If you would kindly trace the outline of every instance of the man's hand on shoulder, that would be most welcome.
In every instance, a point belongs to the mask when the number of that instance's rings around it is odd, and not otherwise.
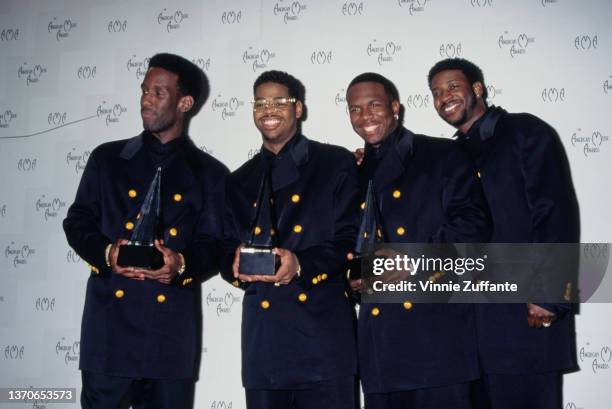
[[[365,155],[365,149],[363,148],[357,148],[353,153],[353,154],[355,157],[357,165],[360,166],[362,163],[364,159]]]

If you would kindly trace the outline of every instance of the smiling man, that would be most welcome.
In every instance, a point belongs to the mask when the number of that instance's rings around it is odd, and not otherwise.
[[[223,277],[234,285],[245,289],[242,323],[242,375],[248,409],[332,408],[337,409],[354,409],[354,376],[356,369],[354,330],[354,313],[345,293],[345,254],[354,246],[357,220],[357,199],[356,168],[352,154],[342,148],[309,140],[300,133],[300,123],[304,115],[304,87],[296,78],[284,72],[269,71],[261,74],[254,83],[253,120],[262,137],[263,144],[260,152],[230,175],[227,186],[227,198],[224,228],[226,256]],[[260,238],[274,236],[277,247],[273,249],[280,260],[274,275],[247,275],[242,269],[237,248],[254,236]],[[269,199],[278,222],[272,229],[252,224],[258,206],[265,204],[257,200],[262,181],[268,174],[271,181],[271,195]]]
[[[198,371],[198,304],[200,300],[199,282],[214,271],[222,237],[222,210],[227,169],[219,162],[196,147],[186,134],[186,121],[207,90],[204,74],[188,60],[172,54],[157,54],[150,59],[149,67],[141,86],[140,108],[144,131],[136,137],[102,144],[91,153],[74,200],[64,221],[64,227],[69,244],[90,264],[91,272],[88,282],[81,331],[80,367],[83,381],[81,404],[86,409],[115,409],[129,402],[139,408],[188,409],[192,407],[194,384]],[[161,168],[161,220],[153,221],[158,234],[154,244],[163,257],[163,264],[158,270],[119,264],[119,255],[141,219],[140,210],[157,170]]]
[[[457,129],[458,144],[473,158],[492,215],[493,231],[491,243],[576,243],[579,239],[578,206],[564,149],[555,131],[539,118],[528,114],[510,114],[501,108],[487,105],[487,92],[482,71],[472,62],[462,59],[447,59],[439,62],[430,69],[428,80],[436,110],[442,119]],[[562,405],[562,391],[561,372],[575,367],[573,317],[570,304],[477,304],[475,308],[478,333],[479,366],[483,377],[476,385],[475,391],[483,408],[559,409]]]
[[[490,231],[488,214],[481,190],[469,159],[452,141],[415,134],[402,126],[400,118],[401,108],[398,90],[391,81],[377,73],[364,73],[353,79],[347,89],[347,103],[352,127],[365,143],[365,154],[358,171],[362,199],[371,180],[379,210],[385,241],[392,243],[456,243],[479,242],[487,239]],[[478,377],[476,338],[472,305],[458,305],[414,303],[407,299],[401,304],[362,304],[359,310],[358,331],[359,368],[367,409],[471,409],[469,382]],[[361,290],[361,280],[353,280],[350,287]]]

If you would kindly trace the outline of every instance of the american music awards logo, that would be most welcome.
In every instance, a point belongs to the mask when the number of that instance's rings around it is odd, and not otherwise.
[[[38,160],[37,158],[29,157],[22,157],[24,158],[19,158],[17,162],[17,170],[21,172],[31,172],[35,171],[37,166]]]
[[[590,135],[583,133],[581,128],[578,128],[577,131],[572,134],[571,138],[571,142],[573,147],[582,148],[583,153],[586,158],[594,154],[600,153],[602,148],[610,141],[610,135],[604,135],[598,130],[593,131]]]
[[[198,146],[199,149],[204,152],[210,155],[213,155],[214,153],[214,151],[206,146],[204,145],[200,145],[202,146]]]
[[[593,373],[597,373],[611,369],[610,368],[612,357],[612,349],[607,345],[603,345],[598,348],[593,346],[588,342],[586,342],[585,346],[581,347],[578,354],[580,362],[590,363]]]
[[[6,110],[0,114],[0,128],[4,129],[8,128],[13,120],[17,118],[17,113],[13,112],[10,108]]]
[[[55,297],[38,297],[35,301],[35,310],[38,311],[45,312],[54,311],[55,306],[56,302],[55,301]]]
[[[378,64],[382,66],[382,65],[393,62],[394,57],[399,53],[402,49],[401,45],[394,43],[396,42],[391,41],[384,43],[378,43],[376,39],[375,39],[366,46],[366,52],[369,57],[373,57],[377,59]]]
[[[24,345],[6,345],[4,349],[4,359],[7,360],[22,360],[24,356],[25,350],[25,349]]]
[[[35,204],[35,208],[37,212],[43,214],[45,221],[47,221],[51,218],[57,218],[59,213],[62,209],[66,207],[66,202],[57,197],[51,198],[47,198],[44,194],[37,199]]]
[[[421,13],[425,11],[425,7],[431,0],[397,0],[399,7],[407,7],[411,16],[417,13]]]
[[[76,174],[81,173],[85,168],[88,159],[91,152],[87,150],[81,152],[77,152],[76,148],[73,147],[70,152],[66,153],[66,165],[73,167]]]
[[[499,88],[496,88],[495,85],[489,84],[491,85],[487,85],[487,100],[494,100],[497,96],[502,95],[503,91]]]
[[[331,64],[333,55],[332,51],[325,51],[321,50],[319,51],[314,51],[311,53],[310,60],[311,64],[316,65],[326,65]]]
[[[233,24],[240,24],[242,19],[242,10],[227,10],[222,12],[221,19],[222,24],[232,25]]]
[[[78,360],[80,355],[80,341],[66,341],[65,337],[61,337],[62,338],[56,342],[55,349],[56,355],[63,358],[65,365],[73,364],[74,365],[78,364]]]
[[[349,1],[350,2],[346,2],[342,5],[341,10],[342,15],[347,16],[353,16],[362,15],[364,12],[364,3],[362,0],[361,2]]]
[[[441,44],[440,48],[439,49],[439,53],[442,58],[456,58],[461,56],[462,50],[462,44],[460,43],[447,43],[445,44]]]
[[[551,88],[545,88],[542,90],[541,97],[544,102],[550,103],[565,102],[565,88],[559,88],[553,87]]]
[[[116,20],[111,20],[108,22],[107,29],[109,33],[118,33],[127,32],[128,22],[127,20],[115,19]]]
[[[471,6],[474,7],[482,7],[480,8],[487,7],[492,7],[493,1],[494,0],[470,0]]]
[[[4,252],[5,258],[11,260],[14,267],[16,268],[20,265],[26,265],[28,260],[34,255],[36,254],[36,250],[28,244],[16,245],[14,241],[11,241],[9,245],[6,246]]]
[[[0,203],[0,217],[4,218],[6,216],[7,212],[7,205],[2,203]]]
[[[215,401],[211,401],[210,409],[232,409],[233,405],[233,401],[226,401],[219,400]]]
[[[107,104],[105,100],[97,107],[96,114],[98,118],[104,118],[106,126],[110,126],[110,124],[119,123],[122,115],[127,112],[127,107],[125,107],[120,104]]]
[[[268,49],[264,48],[260,50],[254,50],[251,46],[246,50],[244,52],[242,58],[244,64],[250,64],[254,72],[258,70],[262,70],[267,68],[268,64],[271,59],[276,58],[276,54]]]
[[[210,68],[211,64],[211,58],[197,57],[191,60],[191,62],[197,66],[203,71],[208,72]]]
[[[66,261],[69,263],[76,264],[80,263],[82,259],[81,258],[74,250],[70,248],[67,252],[66,257]]]
[[[547,7],[545,6],[550,5],[557,3],[559,1],[557,0],[541,0],[541,3],[543,7]]]
[[[80,66],[77,70],[77,78],[86,80],[95,78],[97,70],[97,66],[92,66],[86,65],[84,66]]]
[[[603,82],[602,87],[603,85],[603,90],[605,94],[612,94],[612,74],[611,76],[610,76]],[[1,124],[1,119],[0,122]]]
[[[249,149],[247,156],[248,160],[252,159],[255,156],[260,152],[260,149],[258,148],[251,148],[253,149]]]
[[[577,35],[574,39],[574,45],[575,49],[580,51],[585,50],[592,50],[597,49],[598,45],[598,35]]]
[[[429,107],[430,99],[431,98],[429,93],[424,94],[420,94],[416,93],[418,94],[413,94],[408,96],[406,100],[406,105],[404,106],[408,109],[423,109]]]
[[[507,31],[503,31],[505,32],[498,37],[498,45],[500,49],[508,49],[509,55],[513,58],[518,55],[522,55],[526,53],[529,45],[535,42],[535,37],[529,37],[527,34],[523,33],[516,35],[512,35]]]
[[[334,98],[334,102],[336,106],[341,106],[346,107],[347,102],[346,97],[346,93],[345,89],[341,89],[341,90],[337,92]]]
[[[3,28],[1,32],[0,33],[0,41],[4,42],[5,41],[18,41],[19,39],[20,30],[17,28],[8,28],[10,29]]]
[[[175,30],[180,29],[182,24],[184,20],[189,18],[189,14],[186,13],[181,10],[177,10],[173,12],[169,12],[165,7],[157,16],[157,21],[158,25],[165,26],[167,32],[169,33]]]
[[[70,18],[64,20],[58,19],[55,17],[49,22],[48,27],[48,33],[54,33],[57,41],[59,41],[63,39],[68,38],[72,30],[77,27],[77,23],[72,21]]]
[[[303,2],[297,1],[287,1],[281,0],[275,4],[273,8],[273,12],[274,16],[278,16],[282,18],[286,25],[289,21],[297,21],[301,13],[307,9],[307,5]]]
[[[608,260],[609,254],[610,249],[608,244],[598,243],[590,243],[588,244],[584,244],[583,253],[584,258],[593,258],[598,259],[603,258],[604,260]]]
[[[47,117],[47,121],[48,125],[53,126],[59,126],[64,125],[67,121],[67,112],[63,111],[65,112],[50,112]]]
[[[211,107],[213,112],[218,112],[223,120],[229,119],[235,117],[238,110],[245,105],[244,101],[239,99],[236,97],[225,98],[224,99],[222,95],[218,95],[211,103]]]
[[[27,85],[38,83],[43,74],[47,73],[47,68],[40,64],[30,65],[25,61],[18,69],[17,74],[19,79],[24,79]]]
[[[147,71],[150,58],[148,57],[141,59],[137,58],[136,55],[132,55],[129,59],[126,64],[127,70],[129,72],[134,72],[137,79],[141,79],[145,76]]]
[[[232,307],[239,304],[241,301],[241,297],[235,295],[228,291],[224,294],[217,294],[215,289],[211,289],[213,290],[207,294],[206,299],[206,307],[213,307],[216,311],[218,317],[232,312]]]

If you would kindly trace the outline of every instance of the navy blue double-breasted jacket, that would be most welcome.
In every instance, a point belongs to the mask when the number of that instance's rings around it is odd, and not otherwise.
[[[229,176],[226,192],[227,197],[224,227],[226,261],[222,274],[226,280],[245,289],[242,322],[242,374],[244,387],[256,389],[298,389],[312,383],[354,374],[356,370],[354,312],[347,298],[344,273],[347,253],[353,249],[356,237],[358,212],[358,192],[355,159],[346,149],[312,141],[298,134],[274,158],[270,152],[259,153]],[[265,167],[263,155],[273,162],[271,174],[274,204],[277,221],[276,233],[279,247],[291,250],[297,255],[301,268],[301,277],[279,287],[263,282],[241,283],[233,278],[231,265],[237,245],[248,242],[257,198]]]
[[[184,136],[163,145],[146,132],[134,138],[106,143],[93,150],[85,169],[74,202],[68,211],[64,227],[69,244],[91,267],[91,275],[88,280],[81,332],[80,369],[112,375],[136,378],[192,378],[197,368],[200,306],[199,280],[214,269],[222,237],[222,215],[225,181],[228,170],[220,162],[198,149],[188,137]],[[105,247],[119,238],[129,238],[136,222],[141,205],[157,169],[161,165],[162,234],[166,246],[184,255],[187,269],[168,286],[153,280],[138,281],[113,273],[105,262]]]
[[[397,243],[461,243],[486,241],[490,233],[490,222],[482,192],[469,157],[451,140],[417,135],[401,127],[386,138],[384,154],[373,175],[373,185],[387,241]],[[384,393],[445,385],[473,380],[479,376],[473,304],[445,304],[413,303],[409,298],[401,304],[362,304],[359,313],[359,365],[364,393]],[[366,148],[366,155],[360,167],[360,185],[364,191],[370,176],[365,174],[371,160],[370,151]]]
[[[560,140],[554,129],[537,117],[527,114],[510,114],[498,107],[490,107],[484,115],[472,126],[467,135],[458,134],[458,142],[473,157],[492,216],[493,230],[491,243],[577,243],[579,239],[579,226],[578,205],[565,152]],[[485,373],[516,374],[538,373],[555,370],[571,369],[575,366],[573,314],[567,313],[572,307],[568,304],[541,304],[546,308],[556,313],[558,318],[550,328],[530,328],[527,324],[527,310],[525,304],[482,304],[477,306],[478,343],[482,368]]]

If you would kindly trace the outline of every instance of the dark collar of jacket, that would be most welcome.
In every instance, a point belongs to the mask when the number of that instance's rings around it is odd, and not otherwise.
[[[278,154],[274,154],[262,146],[260,153],[260,163],[259,165],[262,176],[268,167],[271,171],[273,191],[277,191],[298,180],[300,175],[298,168],[309,161],[309,142],[307,138],[300,134],[296,134],[291,140],[286,143]]]
[[[508,113],[503,108],[492,105],[485,112],[470,128],[466,135],[458,131],[454,134],[461,142],[471,138],[478,137],[480,141],[485,141],[494,135],[495,128],[501,116]]]
[[[122,159],[129,160],[133,158],[145,145],[150,149],[154,151],[158,154],[170,153],[182,147],[185,147],[193,143],[187,135],[183,135],[165,144],[163,144],[156,139],[149,131],[143,131],[142,133],[134,137],[128,141],[120,152],[120,156]]]
[[[128,140],[118,156],[125,161],[118,165],[128,173],[140,177],[147,173],[141,173],[148,169],[153,173],[156,167],[149,154],[138,154],[145,149],[157,149],[158,154],[163,154],[165,149],[168,153],[176,152],[172,160],[168,161],[163,167],[162,176],[164,181],[172,181],[173,185],[186,191],[188,189],[199,180],[204,171],[202,164],[198,159],[199,150],[187,135],[183,135],[168,143],[169,145],[165,147],[153,136],[144,132]],[[158,146],[149,146],[153,143],[160,145]],[[140,170],[134,174],[136,168]],[[147,138],[154,138],[148,141]]]
[[[374,187],[378,193],[388,185],[394,182],[397,178],[403,174],[410,159],[414,153],[414,133],[403,127],[399,127],[385,139],[386,144],[383,157],[379,159],[379,163],[374,173]],[[368,160],[368,149],[366,146],[366,156],[364,162],[364,166],[366,166],[365,162]]]

